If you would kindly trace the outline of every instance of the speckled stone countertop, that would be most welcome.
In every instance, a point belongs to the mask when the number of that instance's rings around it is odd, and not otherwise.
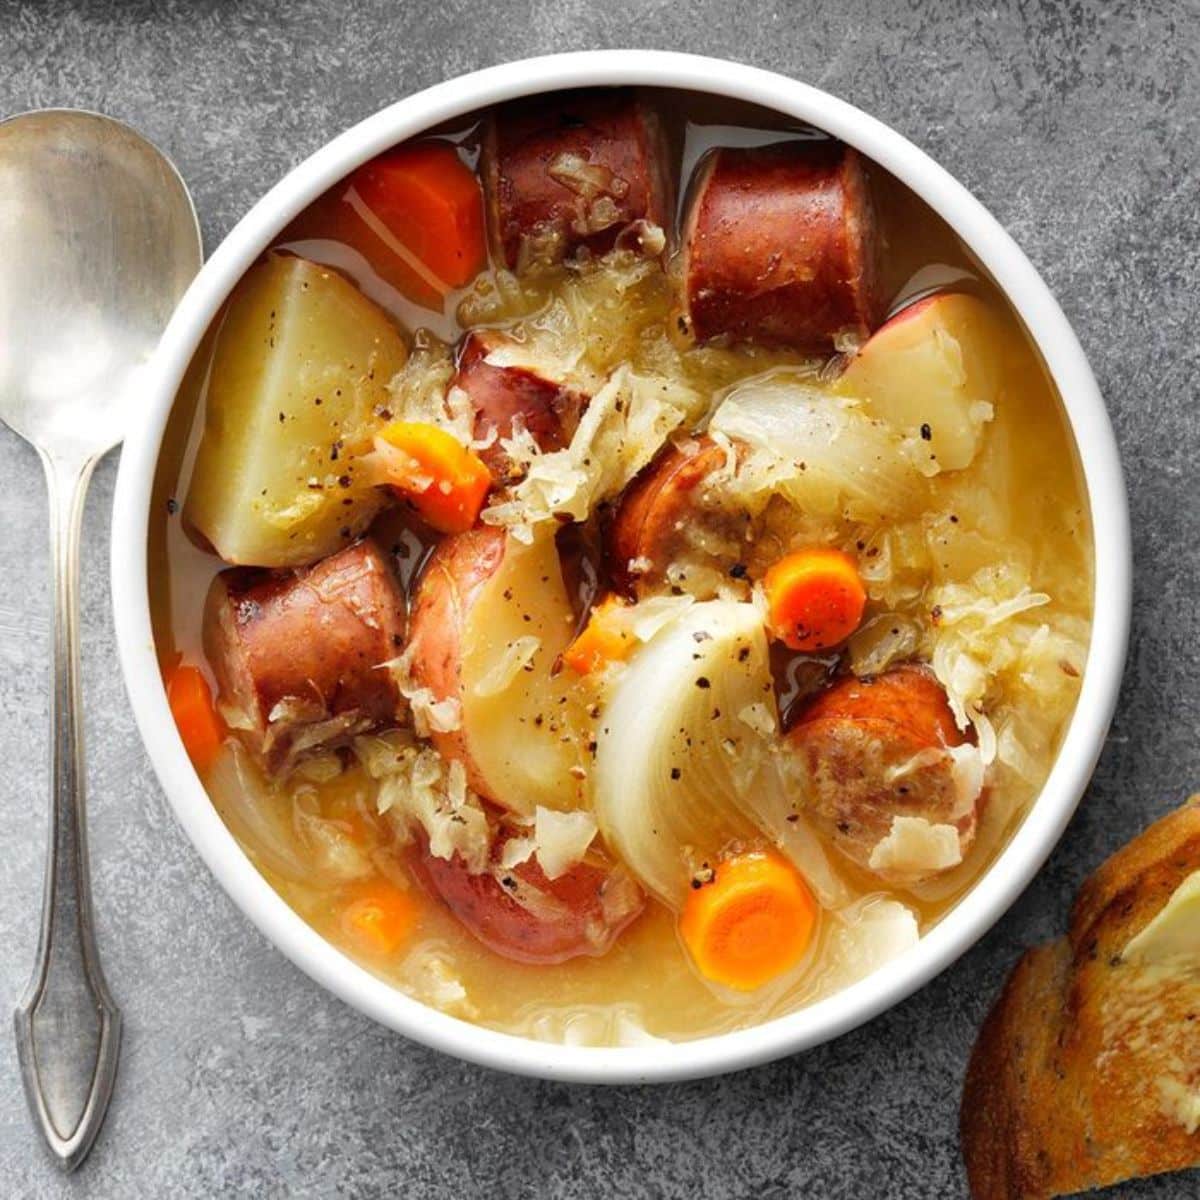
[[[107,581],[107,535],[116,459],[101,464],[87,515],[83,613],[92,860],[103,961],[127,1025],[114,1107],[88,1164],[67,1181],[47,1162],[27,1116],[11,1038],[0,1029],[0,1194],[15,1197],[347,1196],[794,1197],[901,1200],[965,1195],[956,1131],[958,1093],[973,1035],[1007,971],[1026,944],[1058,934],[1075,886],[1113,849],[1200,784],[1200,623],[1195,602],[1200,549],[1194,470],[1200,451],[1196,380],[1200,373],[1200,4],[1195,0],[935,2],[886,5],[857,0],[799,5],[732,0],[647,0],[617,5],[571,0],[360,0],[351,6],[317,0],[130,0],[0,3],[0,116],[49,104],[95,108],[133,122],[172,154],[193,190],[211,249],[264,189],[335,133],[398,97],[472,68],[543,52],[637,44],[740,58],[829,89],[888,122],[944,163],[1000,218],[1042,272],[1076,327],[1112,412],[1131,489],[1137,560],[1133,640],[1117,719],[1095,778],[1063,842],[1037,880],[983,942],[916,996],[866,1027],[814,1052],[720,1080],[659,1088],[594,1089],[528,1082],[461,1064],[388,1034],[314,986],[259,936],[221,891],[175,824],[139,743],[117,668]],[[43,855],[49,601],[43,487],[34,454],[0,429],[0,847],[0,1009],[22,992],[34,952]],[[1198,1174],[1118,1189],[1126,1198],[1200,1196]]]

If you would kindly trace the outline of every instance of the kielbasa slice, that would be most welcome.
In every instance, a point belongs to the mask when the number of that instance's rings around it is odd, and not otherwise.
[[[450,910],[475,937],[499,955],[527,963],[552,964],[581,956],[601,956],[644,908],[644,893],[624,869],[593,854],[553,880],[548,879],[534,856],[507,870],[500,863],[505,846],[516,834],[502,827],[494,839],[488,869],[472,874],[460,856],[448,860],[430,854],[427,849],[419,854],[413,870],[429,892],[445,903]]]
[[[965,854],[974,837],[982,784],[982,767],[977,753],[958,728],[940,683],[926,667],[908,664],[894,668],[875,678],[845,678],[819,694],[804,708],[787,736],[807,810],[814,822],[849,859],[895,883],[914,883],[942,869],[929,862],[904,864],[900,857],[880,851],[898,818],[914,818],[928,826],[952,826],[958,835],[957,858]]]
[[[220,573],[209,588],[204,619],[204,648],[218,680],[220,699],[235,710],[256,751],[271,772],[286,773],[304,753],[329,748],[370,729],[396,723],[403,703],[391,673],[380,665],[398,656],[403,648],[406,618],[404,597],[387,558],[374,541],[366,538],[307,568],[285,574],[236,567]]]
[[[803,353],[828,354],[841,347],[844,336],[864,341],[884,316],[879,289],[879,237],[866,177],[858,152],[835,141],[791,141],[758,148],[711,150],[697,171],[684,232],[682,274],[685,304],[693,333],[701,342],[719,337],[794,349]]]
[[[467,393],[475,409],[474,438],[483,442],[494,432],[494,440],[479,453],[499,484],[512,480],[520,474],[499,441],[512,435],[515,423],[520,421],[543,451],[560,450],[570,443],[588,398],[534,365],[520,362],[520,344],[497,330],[477,330],[468,334],[460,347],[453,384]],[[511,359],[502,365],[488,361],[490,355]]]
[[[481,164],[488,204],[490,233],[497,259],[515,271],[534,261],[555,262],[582,247],[598,255],[611,249],[624,229],[640,220],[666,229],[672,212],[672,191],[668,176],[665,140],[657,114],[633,93],[622,88],[571,92],[506,105],[493,114],[486,127]]]
[[[669,566],[686,574],[690,565],[705,564],[727,570],[737,563],[749,526],[749,516],[723,507],[707,494],[706,483],[712,474],[726,464],[726,450],[706,436],[667,447],[625,491],[613,517],[609,533],[610,560],[615,585],[631,595],[651,592],[678,582],[667,577]]]

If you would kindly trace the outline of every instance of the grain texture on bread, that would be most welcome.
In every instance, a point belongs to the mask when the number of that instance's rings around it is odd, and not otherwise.
[[[1084,885],[1074,905],[1067,937],[1030,950],[1018,964],[981,1031],[967,1073],[961,1109],[961,1140],[974,1200],[1037,1200],[1107,1186],[1129,1178],[1200,1166],[1200,1086],[1200,960],[1163,965],[1138,962],[1126,953],[1129,943],[1162,911],[1179,887],[1200,868],[1200,801],[1194,800],[1154,825],[1107,861]]]

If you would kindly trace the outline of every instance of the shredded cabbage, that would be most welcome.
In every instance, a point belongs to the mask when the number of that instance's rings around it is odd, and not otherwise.
[[[492,842],[487,818],[478,798],[467,787],[464,767],[459,761],[446,762],[435,750],[414,740],[406,730],[394,730],[384,734],[356,737],[353,750],[366,771],[377,783],[377,810],[387,815],[402,840],[410,840],[416,828],[424,833],[431,854],[447,860],[459,855],[473,874],[486,870]]]
[[[407,956],[402,967],[402,978],[407,990],[414,998],[452,1015],[473,1021],[478,1015],[478,1011],[461,980],[456,974],[444,954],[436,947],[424,946],[416,949]]]
[[[527,544],[533,540],[533,527],[541,522],[585,521],[599,502],[617,495],[664,445],[668,435],[698,416],[703,404],[702,397],[686,385],[658,376],[640,374],[627,367],[619,367],[591,400],[570,443],[564,450],[541,453],[531,444],[524,448],[526,457],[516,460],[524,476],[511,492],[485,509],[481,517],[487,524],[507,526],[513,535]],[[513,453],[522,450],[514,444]]]
[[[400,656],[379,665],[379,669],[389,670],[402,697],[407,700],[411,711],[413,727],[418,736],[428,738],[432,732],[450,733],[462,728],[462,706],[457,698],[449,696],[437,701],[432,690],[417,683],[412,673],[412,662],[419,647],[411,643]]]
[[[957,865],[963,858],[959,833],[955,825],[931,823],[920,817],[894,816],[889,834],[874,847],[869,862],[870,869],[894,879],[936,873]]]
[[[389,384],[392,403],[388,415],[399,420],[434,424],[450,433],[464,445],[472,444],[474,425],[474,410],[469,398],[461,389],[449,387],[455,369],[451,349],[423,329],[416,334],[412,351],[406,363]]]
[[[481,696],[490,696],[504,691],[514,680],[520,672],[532,670],[532,662],[541,646],[541,639],[535,636],[527,635],[516,639],[507,645],[504,653],[486,675],[474,684],[474,694]]]
[[[591,813],[583,810],[561,812],[539,806],[536,811],[534,839],[538,863],[548,880],[555,880],[582,860],[597,833],[597,822]]]
[[[979,569],[965,582],[946,583],[931,588],[928,595],[932,615],[924,646],[961,729],[974,726],[985,765],[998,759],[1023,777],[1031,774],[1031,758],[1046,762],[1050,749],[1049,739],[1074,704],[1087,645],[1087,621],[1066,613],[1042,614],[1052,597],[1031,589],[1025,572],[1011,563],[999,563]]]

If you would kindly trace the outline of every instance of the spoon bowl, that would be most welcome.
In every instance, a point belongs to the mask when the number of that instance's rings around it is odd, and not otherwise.
[[[50,706],[50,819],[41,929],[35,970],[14,1020],[26,1097],[58,1165],[71,1171],[85,1158],[104,1119],[115,1078],[122,1020],[102,974],[93,931],[86,842],[78,667],[78,553],[80,520],[94,462],[122,440],[139,396],[139,382],[173,309],[203,261],[198,221],[186,188],[170,160],[128,126],[95,113],[48,109],[0,122],[0,395],[0,419],[37,449],[47,478],[54,588],[54,652]]]
[[[107,117],[71,109],[27,113],[0,123],[0,279],[0,419],[31,443],[50,449],[100,454],[120,442],[138,378],[176,304],[199,267],[199,228],[187,189],[172,164],[134,130]]]

